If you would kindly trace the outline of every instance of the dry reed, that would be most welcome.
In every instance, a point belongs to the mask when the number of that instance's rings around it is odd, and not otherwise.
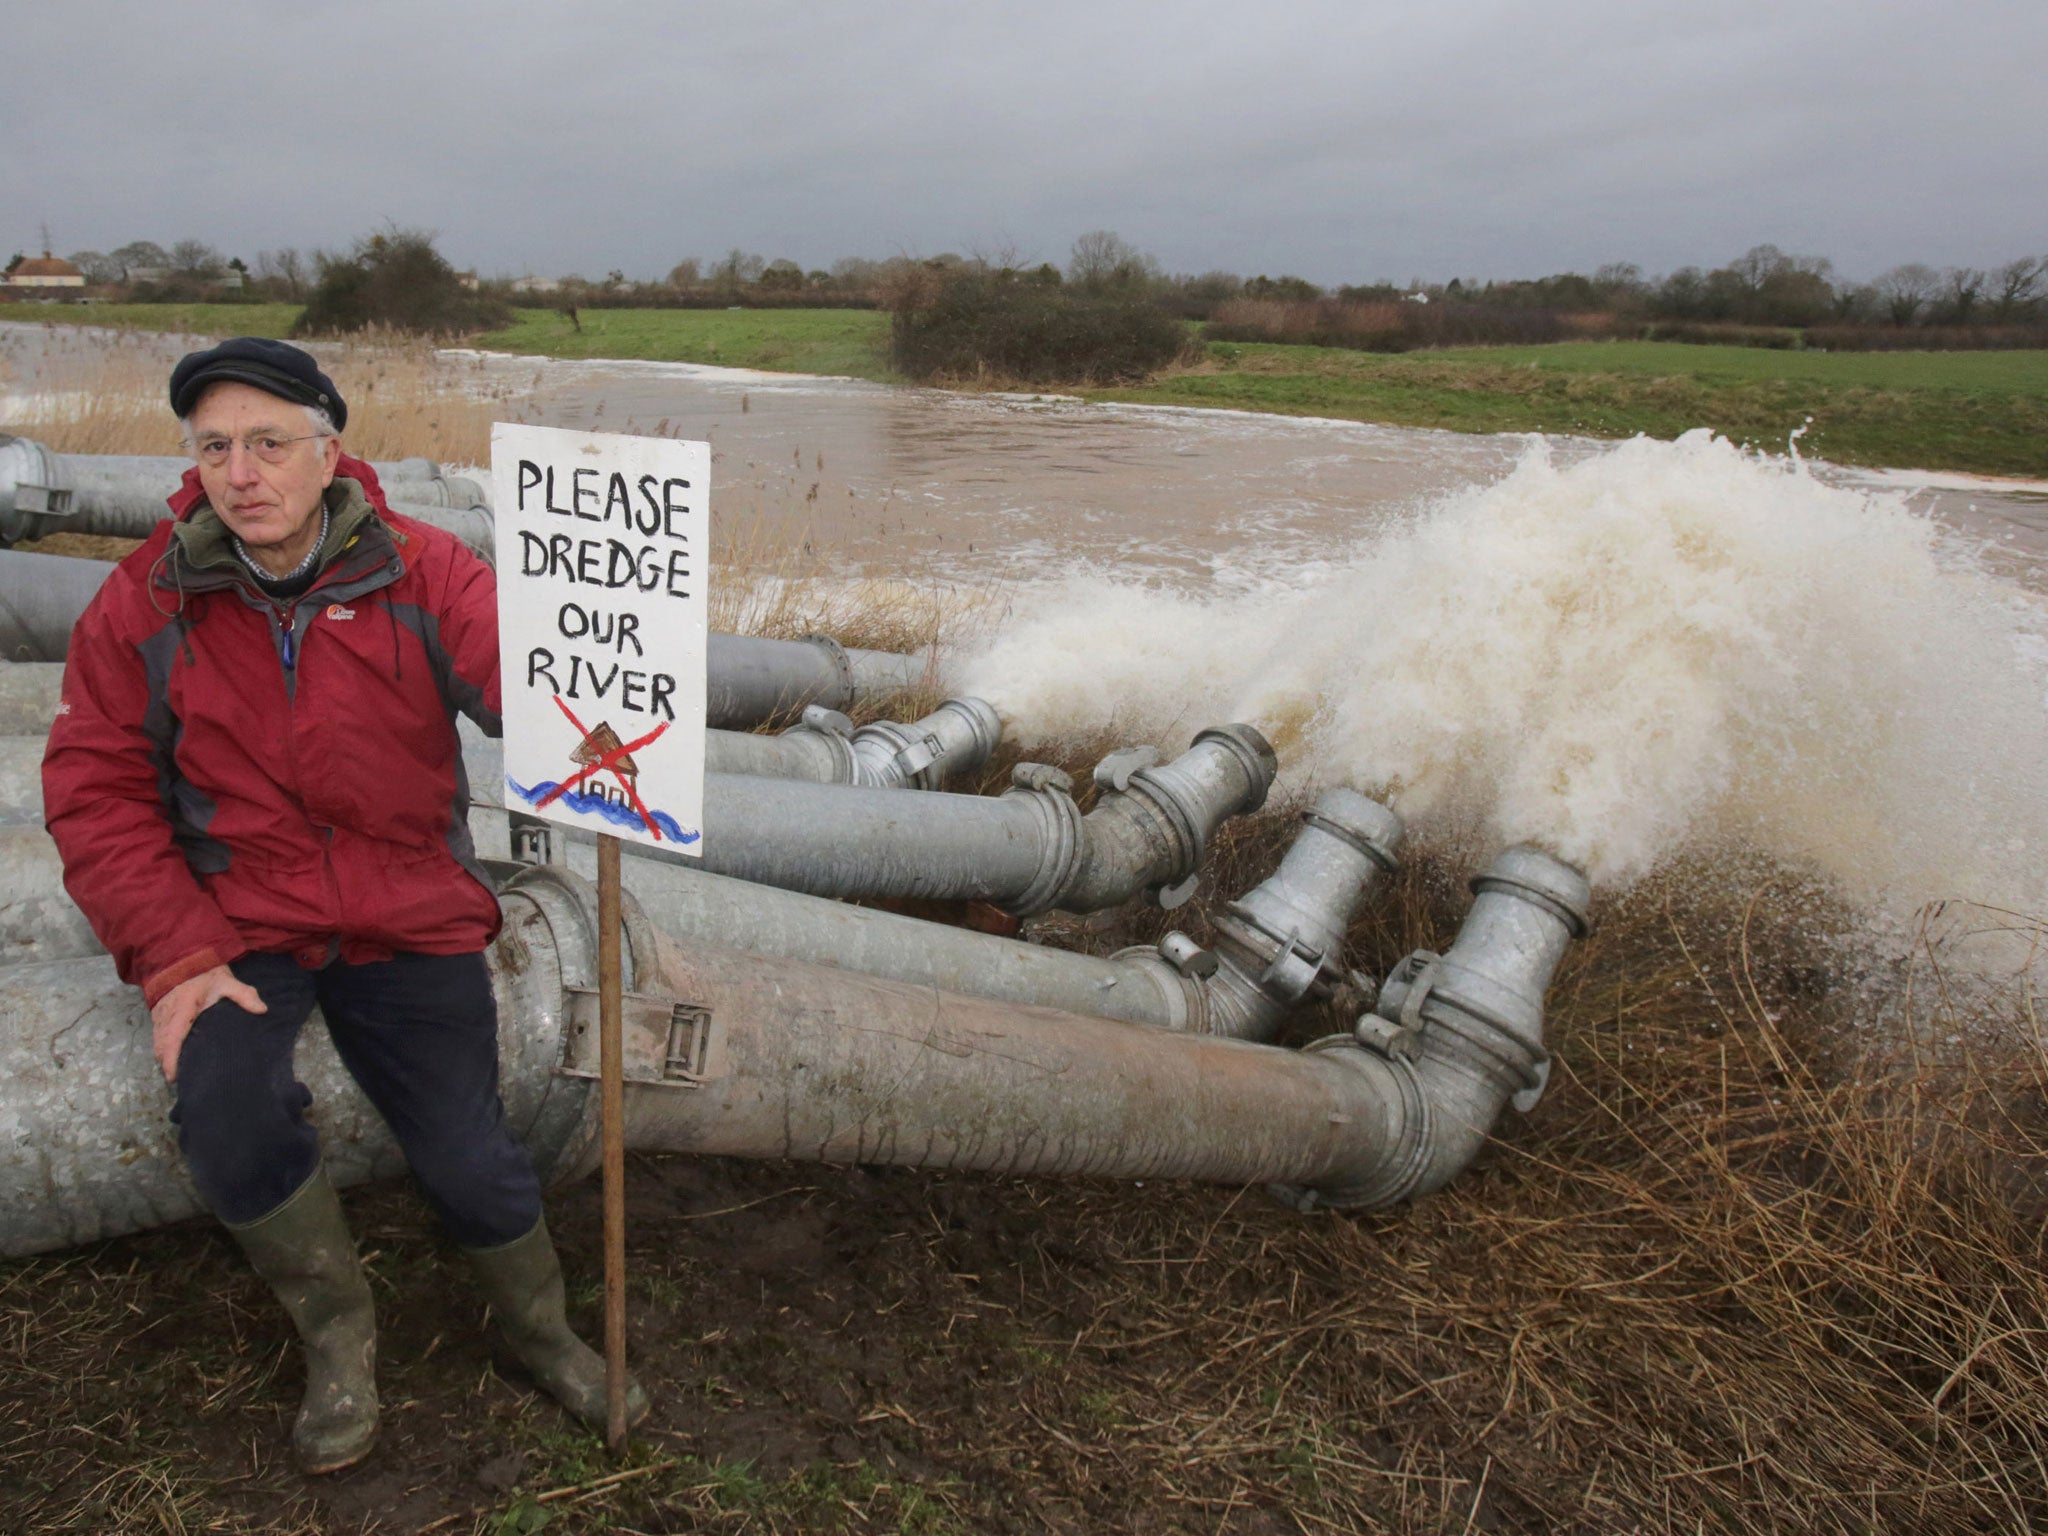
[[[0,342],[0,388],[7,405],[0,429],[35,439],[62,453],[179,454],[180,431],[164,394],[169,370],[181,352],[204,342],[140,332],[48,330]],[[425,342],[373,337],[367,340],[318,342],[316,354],[350,405],[345,444],[358,457],[381,460],[423,456],[452,466],[487,463],[492,420],[516,418],[517,406],[502,385],[486,385],[480,369],[443,356]]]

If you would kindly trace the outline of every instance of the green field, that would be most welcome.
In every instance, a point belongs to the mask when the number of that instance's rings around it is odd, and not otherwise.
[[[475,338],[475,345],[489,349],[575,359],[623,359],[684,362],[767,370],[890,379],[887,362],[888,316],[874,311],[834,309],[796,310],[718,309],[582,309],[575,325],[559,310],[521,308],[513,326]]]
[[[1201,364],[1169,373],[1141,387],[1090,392],[1096,398],[1320,416],[1469,431],[1537,431],[1616,437],[1644,434],[1665,439],[1704,425],[1742,442],[1782,451],[1794,430],[1811,419],[1801,450],[1839,462],[2048,477],[2048,351],[1969,353],[1817,353],[1669,343],[1580,343],[1387,355],[1305,346],[1211,343]]]
[[[1801,449],[1838,462],[2048,478],[2048,351],[1836,354],[1672,343],[1588,342],[1387,355],[1318,347],[1238,343],[1208,343],[1198,360],[1140,385],[1086,391],[1088,398],[1328,417],[1476,432],[1517,431],[1670,438],[1704,425],[1739,441],[1782,452],[1794,430],[1810,421]],[[873,311],[585,309],[578,328],[558,309],[526,308],[509,327],[475,339],[489,349],[567,358],[673,361],[895,381],[886,357],[888,317]],[[12,316],[214,334],[284,335],[297,311],[289,305],[126,305]]]

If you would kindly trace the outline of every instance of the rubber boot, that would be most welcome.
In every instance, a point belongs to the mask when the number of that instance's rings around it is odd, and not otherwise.
[[[543,1218],[523,1237],[500,1247],[462,1250],[511,1348],[542,1386],[584,1424],[601,1432],[608,1426],[605,1359],[576,1336],[567,1326],[562,1270]],[[630,1426],[645,1418],[651,1404],[641,1387],[629,1377],[627,1384],[627,1419]]]
[[[310,1475],[337,1471],[363,1460],[375,1442],[379,1408],[375,1382],[375,1323],[372,1297],[336,1193],[323,1165],[279,1208],[249,1224],[227,1226],[259,1274],[270,1284],[292,1320],[305,1348],[306,1385],[291,1437],[299,1468]]]

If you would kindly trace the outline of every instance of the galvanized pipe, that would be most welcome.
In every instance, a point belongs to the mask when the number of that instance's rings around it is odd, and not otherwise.
[[[21,825],[40,828],[43,821],[43,793],[41,777],[41,764],[47,737],[30,735],[0,736],[0,826]]]
[[[67,651],[70,629],[103,583],[112,566],[103,561],[0,550],[0,656],[13,663],[61,661]]]
[[[1442,955],[1418,950],[1385,981],[1373,1010],[1359,1020],[1352,1035],[1333,1037],[1309,1049],[1349,1054],[1364,1050],[1396,1074],[1404,1107],[1395,1133],[1396,1148],[1383,1163],[1325,1188],[1291,1192],[1303,1202],[1352,1207],[1382,1206],[1432,1193],[1462,1171],[1482,1147],[1503,1108],[1533,1109],[1547,1085],[1550,1063],[1543,1039],[1543,996],[1569,942],[1587,933],[1590,887],[1582,873],[1532,846],[1507,849],[1473,883],[1475,902],[1452,947]]]
[[[794,720],[811,704],[842,712],[853,710],[864,702],[911,688],[925,679],[929,665],[925,657],[844,647],[828,636],[816,635],[793,641],[713,634],[709,640],[707,721],[717,727],[746,728],[778,720]]]
[[[706,773],[800,780],[813,783],[858,785],[881,789],[936,789],[954,775],[982,767],[1000,742],[1001,724],[994,707],[977,698],[947,700],[932,714],[910,723],[878,722],[854,730],[842,715],[813,707],[805,712],[807,722],[775,736],[715,729],[706,732]],[[480,803],[502,804],[502,748],[465,719],[461,723],[465,761]]]
[[[0,436],[0,546],[61,531],[143,539],[168,512],[164,503],[191,465],[191,460],[173,456],[88,455],[54,453],[32,439]],[[467,478],[446,476],[438,465],[425,458],[373,463],[379,479],[393,489],[393,505],[443,510],[488,509],[488,499],[480,485]]]
[[[111,958],[102,955],[0,967],[0,1259],[110,1238],[196,1215],[204,1208],[179,1158],[168,1116],[172,1099],[153,1058],[150,1021],[139,991],[119,982]],[[500,1021],[501,1091],[508,1123],[546,1176],[555,1175],[565,1151],[579,1151],[586,1118],[596,1118],[588,1078],[556,1070],[575,1031],[574,999],[596,987],[595,897],[559,872],[530,879],[504,895],[505,927],[489,956]],[[313,1021],[302,1034],[294,1070],[314,1093],[327,1167],[343,1185],[398,1174],[405,1164],[392,1136],[337,1059],[325,1028]],[[627,926],[630,989],[652,985],[652,938],[636,914]]]
[[[46,736],[53,722],[61,696],[63,669],[62,663],[16,662],[0,659],[0,733],[9,736]]]
[[[1434,1190],[1475,1153],[1503,1102],[1541,1089],[1541,995],[1569,934],[1582,927],[1583,880],[1534,850],[1512,850],[1479,880],[1473,916],[1432,974],[1409,976],[1352,1035],[1301,1052],[988,1001],[817,965],[678,941],[628,902],[627,1144],[645,1150],[1279,1185],[1303,1204],[1381,1204]],[[141,998],[99,956],[0,967],[0,1256],[11,1257],[117,1235],[194,1214],[200,1206],[176,1157]],[[507,924],[489,956],[499,997],[506,1116],[550,1178],[574,1177],[596,1160],[593,891],[566,869],[521,870],[503,894]],[[298,1066],[320,1103],[328,1159],[343,1184],[397,1171],[396,1149],[314,1029]]]
[[[713,727],[740,730],[797,714],[814,702],[839,711],[875,703],[923,680],[928,663],[921,657],[845,648],[821,636],[809,641],[781,641],[714,634],[709,637],[707,723]],[[26,630],[42,661],[59,660],[68,648],[68,632],[92,594],[69,589],[45,607],[30,595],[45,579],[43,566],[25,567],[18,562],[69,560],[77,575],[61,578],[81,586],[91,577],[94,592],[112,568],[108,563],[48,555],[0,553],[0,559],[16,562],[0,568],[0,585],[0,603],[22,592],[23,610],[34,619]],[[17,677],[0,684],[0,731],[19,735],[25,728],[9,708],[45,706],[34,727],[46,730],[54,714],[58,683]],[[827,648],[840,659],[826,668],[830,683],[821,685],[818,661]],[[9,706],[9,690],[28,690],[26,706]],[[771,681],[782,667],[781,682]]]
[[[991,900],[1022,916],[1049,910],[1091,911],[1117,906],[1144,891],[1169,908],[1187,899],[1213,829],[1225,818],[1258,809],[1277,769],[1270,745],[1249,725],[1204,730],[1177,762],[1133,775],[1126,790],[1106,790],[1086,818],[1077,810],[1060,775],[1025,764],[1026,782],[995,798],[938,793],[909,797],[883,790],[714,774],[705,776],[703,854],[695,867],[811,894]]]

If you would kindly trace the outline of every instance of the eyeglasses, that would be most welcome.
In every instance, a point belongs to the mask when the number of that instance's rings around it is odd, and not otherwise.
[[[293,445],[299,442],[329,437],[335,434],[320,432],[289,436],[268,432],[259,432],[241,440],[243,448],[262,462],[275,465],[285,461]],[[186,445],[196,460],[210,467],[217,467],[228,462],[234,440],[222,435],[209,435],[187,440]]]

